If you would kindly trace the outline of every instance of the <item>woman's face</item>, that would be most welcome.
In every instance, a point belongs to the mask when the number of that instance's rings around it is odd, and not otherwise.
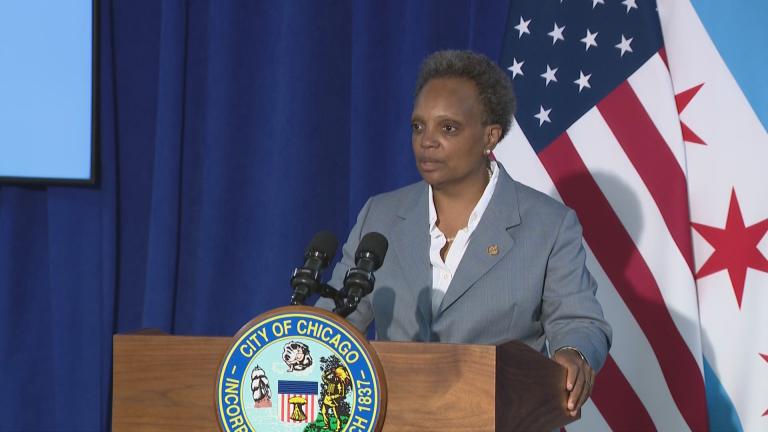
[[[416,98],[412,118],[412,145],[418,170],[425,181],[436,188],[460,184],[464,181],[486,175],[487,160],[483,151],[495,144],[491,135],[492,126],[483,125],[484,111],[478,97],[476,86],[472,81],[460,78],[437,78],[428,81]]]

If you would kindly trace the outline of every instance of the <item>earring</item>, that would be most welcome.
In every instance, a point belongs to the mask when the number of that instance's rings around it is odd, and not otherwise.
[[[491,149],[490,148],[486,148],[484,151],[484,154],[487,158],[490,155],[491,151]]]

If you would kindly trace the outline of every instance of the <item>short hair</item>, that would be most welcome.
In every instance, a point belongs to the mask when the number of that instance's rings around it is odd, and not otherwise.
[[[417,98],[422,89],[430,80],[438,78],[461,78],[468,79],[474,82],[477,88],[479,98],[485,112],[484,121],[488,124],[498,124],[502,126],[501,140],[511,128],[516,102],[511,81],[505,72],[500,69],[496,64],[484,55],[470,51],[444,50],[435,52],[423,60],[418,75],[414,97]]]

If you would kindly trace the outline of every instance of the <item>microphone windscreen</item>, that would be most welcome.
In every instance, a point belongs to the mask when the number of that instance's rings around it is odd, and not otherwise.
[[[377,232],[369,232],[363,236],[359,244],[356,253],[356,257],[365,252],[369,252],[377,257],[376,268],[377,270],[382,264],[388,249],[388,241],[385,236]]]
[[[325,255],[327,261],[333,260],[338,246],[338,240],[332,232],[328,231],[322,231],[315,234],[306,250],[306,254],[309,254],[313,250],[321,253]]]

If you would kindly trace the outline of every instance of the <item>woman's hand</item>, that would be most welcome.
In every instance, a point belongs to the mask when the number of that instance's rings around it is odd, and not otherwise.
[[[571,416],[576,416],[579,410],[591,393],[595,378],[595,374],[593,370],[583,358],[581,354],[574,349],[568,348],[557,350],[552,359],[567,369],[565,388],[569,393],[567,404],[567,408]]]

